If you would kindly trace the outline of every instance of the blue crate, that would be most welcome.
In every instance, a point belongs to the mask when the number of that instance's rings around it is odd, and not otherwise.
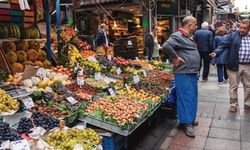
[[[124,149],[126,144],[126,140],[125,137],[117,134],[113,134],[110,136],[104,136],[103,134],[102,138],[103,137],[102,145],[104,150],[119,150]]]

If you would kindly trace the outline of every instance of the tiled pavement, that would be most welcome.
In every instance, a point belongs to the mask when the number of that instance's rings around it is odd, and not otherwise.
[[[138,141],[135,150],[250,150],[250,110],[244,110],[243,105],[243,89],[241,84],[239,91],[239,111],[236,113],[229,113],[229,106],[228,83],[221,85],[217,85],[217,78],[214,72],[209,76],[209,81],[205,83],[199,81],[199,107],[197,115],[197,119],[199,122],[199,126],[195,127],[196,138],[192,139],[185,136],[186,135],[182,131],[178,129],[176,120],[166,119],[168,118],[163,119],[155,128],[149,130],[149,133],[142,134]]]

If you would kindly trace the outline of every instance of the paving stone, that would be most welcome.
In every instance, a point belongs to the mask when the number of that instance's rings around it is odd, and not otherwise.
[[[163,142],[162,144],[161,142],[160,149],[164,150],[168,149],[168,148],[171,143],[173,139],[174,138],[166,137]]]
[[[224,120],[216,120],[214,119],[212,123],[212,127],[222,128],[231,129],[235,129],[239,130],[240,128],[240,121],[236,121]]]
[[[198,109],[198,111],[204,112],[208,112],[213,113],[215,105],[215,103],[205,102],[199,102]]]
[[[227,139],[236,140],[240,140],[240,131],[238,130],[227,129],[217,128],[211,128],[209,133],[209,137],[220,138]]]
[[[240,141],[236,141],[223,139],[213,138],[208,138],[205,145],[204,149],[207,150],[240,150]]]
[[[241,140],[244,141],[249,141],[250,143],[250,122],[245,122],[243,119],[241,122]]]
[[[250,148],[250,142],[241,142],[241,150],[249,150]]]
[[[198,136],[202,136],[207,137],[209,132],[209,127],[196,126],[195,128],[194,126],[195,135]]]
[[[196,119],[199,123],[199,127],[209,127],[211,125],[212,119],[210,118],[205,118],[199,117]]]
[[[175,144],[184,146],[189,147],[199,148],[203,148],[205,144],[206,138],[207,137],[199,136],[194,137],[196,138],[191,138],[187,137],[183,131],[179,131],[181,132],[178,132],[176,136],[173,140],[171,144]]]

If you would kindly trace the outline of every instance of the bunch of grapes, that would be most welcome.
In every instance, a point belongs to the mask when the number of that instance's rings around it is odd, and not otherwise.
[[[26,117],[22,117],[20,120],[19,125],[18,123],[18,128],[17,129],[18,133],[23,134],[24,133],[28,134],[32,132],[31,129],[33,128],[33,124],[31,119]]]
[[[0,144],[4,141],[10,140],[11,141],[15,141],[20,140],[22,139],[20,135],[10,128],[9,124],[5,122],[1,121],[0,122]]]
[[[32,118],[35,125],[35,126],[39,127],[37,126],[40,126],[47,130],[50,130],[54,128],[59,126],[59,120],[56,119],[46,115],[44,115],[39,112],[34,112],[31,117]]]
[[[111,61],[106,58],[102,56],[96,56],[97,61],[99,62],[104,66],[108,68],[112,68],[110,67],[117,65],[112,61]]]

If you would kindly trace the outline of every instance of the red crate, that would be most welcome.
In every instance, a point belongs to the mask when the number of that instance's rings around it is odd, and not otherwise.
[[[16,4],[11,4],[11,10],[20,10],[20,6]]]
[[[9,9],[0,9],[0,14],[3,15],[10,15],[11,13]]]
[[[0,16],[0,21],[11,21],[11,16]]]

